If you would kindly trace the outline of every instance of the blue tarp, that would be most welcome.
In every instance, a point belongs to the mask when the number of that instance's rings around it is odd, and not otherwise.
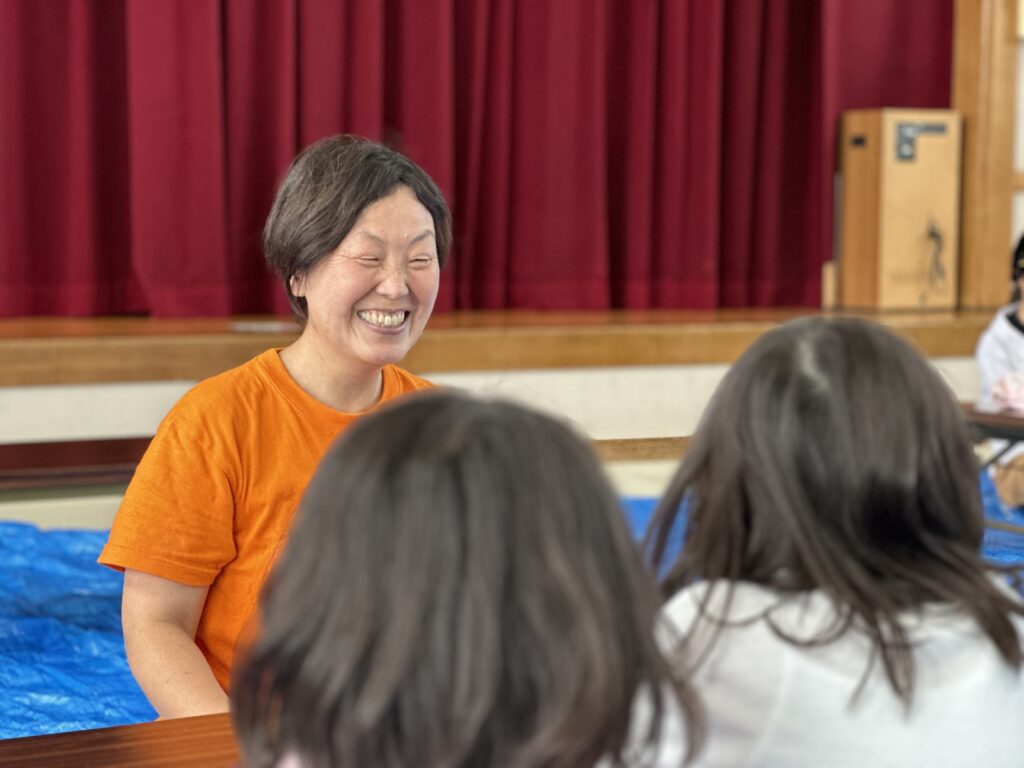
[[[0,523],[0,738],[109,726],[151,720],[156,716],[131,675],[125,656],[120,621],[121,575],[95,563],[108,533],[88,531],[42,531],[30,525]]]
[[[990,562],[1006,564],[1024,564],[1024,537],[1018,534],[989,528],[984,535],[983,553]],[[1004,522],[1024,527],[1024,508],[1008,508],[1001,504],[992,481],[987,473],[982,473],[980,484],[982,499],[986,517],[995,522]],[[657,506],[657,499],[640,497],[623,499],[630,530],[638,540],[642,538]],[[677,548],[681,544],[683,520],[678,523],[679,531],[679,540],[673,542]],[[670,542],[669,553],[674,548]]]
[[[107,532],[81,531],[45,531],[20,523],[0,523],[0,739],[139,722],[154,719],[155,714],[136,684],[127,665],[120,624],[121,575],[95,563]],[[991,530],[985,540],[985,554],[1001,562],[1024,562],[1024,537]],[[639,539],[654,512],[655,499],[630,497],[623,500],[631,530]],[[989,517],[1024,524],[1024,514],[1001,508],[990,485],[982,484]]]

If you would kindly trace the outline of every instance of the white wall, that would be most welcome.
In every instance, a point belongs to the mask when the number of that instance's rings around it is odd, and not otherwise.
[[[507,397],[555,414],[562,414],[593,439],[692,435],[717,384],[727,369],[727,365],[692,365],[507,371],[503,372],[424,374],[435,382],[497,396]],[[0,388],[0,444],[152,435],[163,415],[193,382],[156,382],[146,383]],[[102,492],[72,497],[38,492],[0,497],[0,520],[24,520],[45,527],[108,528],[121,498],[119,493]],[[619,491],[626,495],[659,495],[675,466],[671,462],[622,462],[608,467]],[[975,364],[971,358],[944,358],[933,361],[960,400],[976,400],[979,393]]]
[[[0,444],[151,436],[166,413],[194,382],[179,381],[19,387],[0,387]]]
[[[694,431],[705,406],[728,366],[724,365],[691,365],[529,370],[495,372],[423,374],[435,382],[521,401],[552,413],[562,414],[594,439],[689,435]],[[109,384],[24,387],[0,387],[0,444],[141,436],[151,436],[165,413],[194,382],[150,382]],[[934,362],[961,400],[975,400],[978,396],[977,374],[972,358],[940,358]]]

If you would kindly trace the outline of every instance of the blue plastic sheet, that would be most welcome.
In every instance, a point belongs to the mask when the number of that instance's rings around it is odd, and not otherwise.
[[[1024,565],[1024,537],[1015,533],[990,528],[986,530],[983,546],[983,553],[989,561],[1005,565]],[[999,499],[993,482],[987,473],[983,473],[981,479],[981,491],[986,517],[997,522],[1005,522],[1024,527],[1024,508],[1013,508],[1004,506]]]
[[[108,533],[87,531],[45,531],[20,523],[1,523],[0,528],[0,732],[0,739],[153,720],[156,715],[133,679],[127,664],[120,621],[121,575],[95,563]]]
[[[983,542],[983,554],[989,562],[1003,564],[1024,565],[1024,535],[990,528],[986,530]],[[1024,526],[1024,508],[1008,508],[1000,502],[993,482],[987,473],[981,473],[980,486],[985,515],[990,520]],[[657,506],[657,498],[628,497],[622,500],[629,526],[636,540],[641,540]],[[685,501],[683,514],[677,524],[677,529],[670,538],[667,551],[669,561],[682,545],[683,527],[685,523]]]
[[[0,523],[0,739],[116,725],[152,720],[156,716],[131,675],[125,656],[120,621],[121,575],[95,563],[108,533],[88,531],[41,531],[33,526],[15,523]],[[1024,563],[1024,536],[989,530],[985,540],[985,556],[1003,563]],[[623,504],[629,526],[636,538],[641,539],[657,504],[653,498],[625,498]],[[982,492],[988,517],[1024,524],[1024,511],[1002,508],[987,477],[982,479]]]

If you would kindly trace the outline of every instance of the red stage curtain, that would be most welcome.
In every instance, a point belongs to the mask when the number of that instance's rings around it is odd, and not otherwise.
[[[416,159],[436,178],[455,209],[455,249],[437,307],[577,309],[794,305],[818,303],[820,264],[830,256],[836,117],[851,107],[944,107],[949,105],[952,0],[728,0],[162,0],[4,0],[0,10],[0,266],[0,315],[142,313],[170,317],[287,310],[281,291],[262,264],[259,233],[274,190],[294,152],[319,137],[345,130],[385,140]]]
[[[120,2],[6,2],[0,2],[0,315],[11,316],[38,314],[84,315],[143,311],[147,306],[132,265],[129,187],[127,95],[124,4]]]

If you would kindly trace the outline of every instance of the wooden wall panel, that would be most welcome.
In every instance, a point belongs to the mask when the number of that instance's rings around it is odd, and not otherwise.
[[[961,308],[994,308],[1006,302],[1009,294],[1008,256],[1011,234],[1011,197],[1014,183],[1013,144],[1016,71],[1016,0],[956,0],[952,106],[964,117],[964,144],[960,303]]]

